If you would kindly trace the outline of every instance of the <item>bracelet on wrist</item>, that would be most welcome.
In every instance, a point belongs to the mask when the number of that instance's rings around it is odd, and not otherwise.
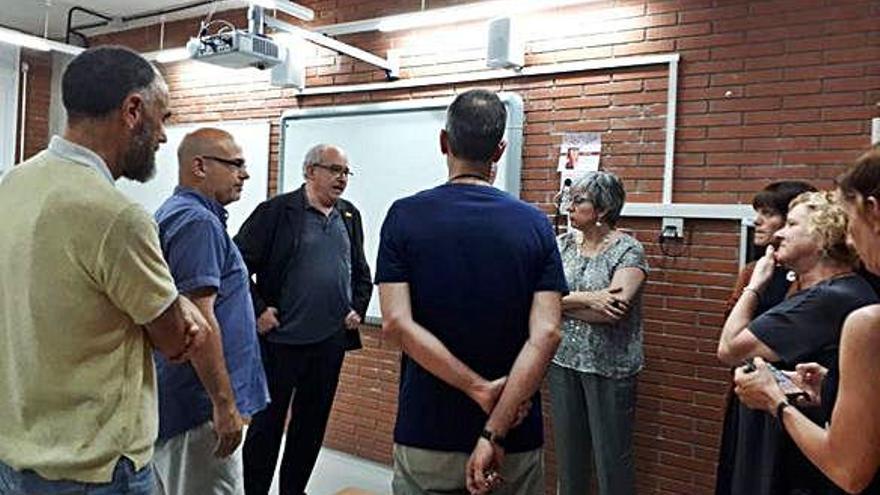
[[[744,294],[748,292],[754,293],[756,297],[760,298],[760,293],[757,289],[747,286],[742,289],[742,294]]]
[[[500,447],[505,448],[505,438],[499,435],[487,428],[485,428],[480,432],[480,437],[486,439],[491,443],[499,446]]]
[[[786,400],[781,400],[777,405],[775,409],[775,416],[778,421],[784,430],[784,424],[782,414],[785,409],[790,406],[789,402]]]

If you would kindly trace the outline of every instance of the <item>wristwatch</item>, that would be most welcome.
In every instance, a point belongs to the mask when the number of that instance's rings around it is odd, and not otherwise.
[[[505,438],[495,433],[487,428],[485,428],[480,432],[480,437],[485,439],[492,443],[504,448],[506,447],[505,442]]]

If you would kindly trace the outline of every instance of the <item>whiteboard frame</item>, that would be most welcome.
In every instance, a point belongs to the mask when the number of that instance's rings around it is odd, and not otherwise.
[[[295,120],[390,113],[408,111],[446,109],[452,102],[455,97],[444,97],[388,102],[381,102],[351,105],[314,107],[286,110],[280,120],[279,171],[276,194],[284,194],[285,174],[289,171],[285,170],[286,130],[288,121]],[[510,92],[502,92],[497,94],[508,110],[506,129],[507,148],[503,157],[503,163],[499,165],[499,170],[504,169],[503,183],[498,187],[519,199],[521,186],[522,153],[523,139],[524,111],[523,100],[518,94]],[[301,174],[301,167],[298,166],[292,173]]]
[[[348,116],[371,115],[423,110],[430,111],[445,109],[452,103],[455,97],[443,97],[389,102],[381,102],[351,105],[312,107],[287,110],[282,115],[280,122],[280,134],[278,168],[277,194],[285,193],[286,173],[301,174],[301,164],[297,161],[297,166],[288,171],[285,166],[286,162],[286,139],[288,123],[297,120]],[[499,92],[498,96],[507,109],[507,121],[505,127],[505,136],[507,147],[498,166],[498,172],[495,185],[516,198],[520,198],[523,157],[522,159],[524,116],[524,106],[521,96],[512,92]],[[371,325],[381,325],[382,318],[367,314],[364,323]],[[439,184],[425,185],[425,190]],[[374,286],[374,298],[378,295]],[[302,154],[307,150],[299,150]]]

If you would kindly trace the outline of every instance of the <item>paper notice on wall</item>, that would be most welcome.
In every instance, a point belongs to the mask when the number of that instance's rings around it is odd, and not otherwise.
[[[560,186],[564,187],[567,179],[569,184],[579,177],[591,171],[599,170],[601,147],[601,133],[590,132],[588,133],[564,133],[559,153],[557,170],[561,173]]]

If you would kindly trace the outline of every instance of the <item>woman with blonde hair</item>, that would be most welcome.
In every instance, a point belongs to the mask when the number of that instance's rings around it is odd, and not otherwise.
[[[758,261],[748,284],[724,324],[718,347],[718,356],[721,361],[732,366],[741,364],[746,359],[760,357],[782,369],[793,369],[797,362],[814,361],[828,367],[836,361],[841,329],[845,318],[853,311],[876,301],[876,296],[868,283],[853,271],[858,258],[846,242],[847,216],[829,193],[803,193],[791,202],[785,227],[776,232],[778,247],[769,246],[765,255]],[[774,493],[823,493],[831,484],[792,446],[786,447],[787,438],[775,445],[769,436],[768,441],[752,453],[757,462],[776,459],[778,469],[769,471],[771,478],[765,481]],[[800,290],[759,316],[754,316],[761,294],[766,288],[777,265],[781,265],[796,273]],[[816,409],[804,410],[816,424],[824,424],[827,418]],[[743,476],[755,476],[746,472]]]
[[[791,377],[796,384],[809,393],[812,403],[820,406],[831,421],[827,428],[810,421],[797,407],[793,407],[762,360],[758,360],[756,373],[740,367],[736,373],[737,393],[744,404],[772,413],[807,457],[838,486],[849,493],[880,494],[880,417],[877,413],[880,406],[880,307],[875,297],[873,304],[862,307],[848,315],[843,325],[839,359],[828,363],[802,363]],[[858,158],[854,167],[839,180],[839,198],[849,218],[849,239],[870,272],[880,275],[880,150],[875,149]]]
[[[779,478],[782,450],[773,445],[782,445],[783,435],[772,419],[761,412],[750,409],[739,402],[731,387],[724,418],[717,470],[715,495],[774,495],[777,491],[774,485]],[[753,245],[762,252],[776,241],[774,234],[785,226],[790,204],[794,198],[805,192],[816,192],[815,186],[802,181],[778,181],[767,185],[752,198],[752,206],[755,211]],[[790,294],[798,290],[797,283],[793,284],[789,276],[794,274],[782,266],[777,266],[760,297],[752,316],[754,318],[781,302]],[[752,261],[741,269],[725,310],[725,316],[729,315],[751,278],[757,261]]]

